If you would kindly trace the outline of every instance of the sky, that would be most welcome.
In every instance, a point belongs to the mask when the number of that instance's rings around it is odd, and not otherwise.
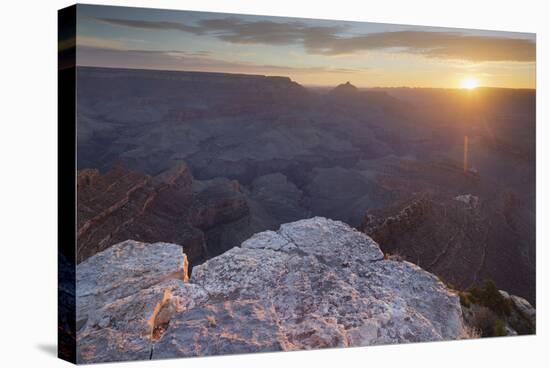
[[[467,79],[481,86],[513,88],[535,88],[536,34],[373,23],[306,19],[120,7],[77,5],[77,65],[87,66],[220,72],[288,76],[300,84],[314,86],[332,86],[349,81],[359,87],[415,87],[460,88]]]

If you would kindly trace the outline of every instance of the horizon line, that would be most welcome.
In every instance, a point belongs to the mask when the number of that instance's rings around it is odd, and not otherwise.
[[[296,81],[289,76],[281,75],[250,74],[246,73],[238,73],[219,71],[203,71],[189,70],[167,69],[145,68],[122,67],[87,65],[74,65],[75,69],[80,68],[114,69],[121,70],[144,71],[172,72],[176,73],[180,72],[187,73],[221,74],[228,75],[243,76],[247,76],[283,78],[287,78],[291,81],[300,85],[306,88],[333,88],[337,86],[348,82],[360,89],[433,89],[456,90],[465,90],[464,88],[458,87],[438,87],[416,86],[408,86],[404,85],[400,86],[363,86],[357,85],[349,81],[343,82],[336,85],[330,84],[304,84]],[[474,89],[496,89],[519,90],[528,90],[536,91],[536,87],[500,87],[481,85]]]

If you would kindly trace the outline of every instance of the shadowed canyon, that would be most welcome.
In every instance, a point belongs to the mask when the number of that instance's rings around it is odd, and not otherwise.
[[[78,198],[79,262],[108,246],[127,239],[181,243],[193,266],[234,246],[260,231],[277,228],[280,224],[318,215],[345,222],[372,235],[385,252],[396,252],[463,289],[491,278],[502,288],[534,301],[535,171],[535,91],[479,88],[473,91],[425,89],[358,89],[348,82],[329,90],[308,89],[283,77],[206,73],[82,68],[78,68]],[[469,137],[467,168],[464,172],[464,135]],[[461,201],[461,196],[475,198],[475,202]]]
[[[288,78],[253,75],[77,67],[77,284],[77,293],[104,295],[102,301],[83,299],[77,310],[82,362],[153,358],[450,339],[461,338],[465,327],[489,306],[487,294],[506,301],[507,312],[502,334],[534,332],[535,274],[535,91],[491,88],[459,89],[358,88],[348,81],[332,88],[304,87]],[[121,253],[150,277],[137,282],[119,262]],[[127,322],[129,310],[142,318],[131,325],[139,330],[117,330],[113,317]],[[210,321],[217,320],[244,345],[221,339]],[[114,285],[129,284],[128,289],[111,289],[105,296],[93,277],[104,278]],[[106,348],[122,336],[133,336],[124,354]],[[172,305],[165,322],[155,323],[160,309]],[[261,336],[248,337],[241,324],[252,325]],[[405,322],[395,320],[402,305],[408,306]],[[206,337],[191,329],[204,324],[210,333]],[[330,299],[349,298],[350,303],[330,305]],[[438,314],[439,309],[449,310],[450,321]],[[406,330],[392,330],[394,322],[406,326]],[[93,271],[111,263],[114,270]],[[382,319],[375,311],[390,314],[389,320]],[[94,352],[103,346],[106,350],[100,357]],[[185,346],[187,340],[196,342],[195,347]],[[299,289],[311,284],[316,290]]]

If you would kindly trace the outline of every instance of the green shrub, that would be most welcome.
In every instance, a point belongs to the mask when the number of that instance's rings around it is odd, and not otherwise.
[[[497,318],[493,327],[493,336],[506,336],[506,332],[503,321],[499,318]]]
[[[490,280],[485,282],[483,287],[475,286],[469,289],[472,301],[476,303],[480,304],[488,308],[494,312],[501,317],[505,316],[509,316],[511,312],[511,308],[510,301],[504,298],[500,293],[494,282]]]

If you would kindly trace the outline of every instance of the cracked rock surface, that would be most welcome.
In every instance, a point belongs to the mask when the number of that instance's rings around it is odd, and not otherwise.
[[[164,315],[177,313],[194,306],[207,297],[200,287],[186,283],[187,275],[187,259],[180,245],[165,243],[150,244],[133,241],[126,241],[115,245],[89,258],[77,266],[77,358],[80,363],[149,359],[156,316],[162,311]]]
[[[316,217],[282,225],[278,231],[268,231],[256,234],[242,244],[194,268],[188,284],[179,279],[159,278],[157,283],[143,283],[142,290],[129,289],[130,293],[115,292],[121,298],[107,298],[94,315],[78,333],[80,362],[168,358],[272,351],[370,345],[456,339],[460,337],[463,323],[459,299],[433,275],[410,263],[384,259],[379,247],[371,238],[341,222]],[[150,331],[161,327],[158,337]],[[86,272],[85,278],[101,277]],[[110,273],[111,267],[105,267],[100,271]],[[114,284],[124,285],[122,278]],[[174,274],[169,266],[165,272]],[[142,269],[144,276],[150,273]],[[122,244],[143,244],[126,242]]]

